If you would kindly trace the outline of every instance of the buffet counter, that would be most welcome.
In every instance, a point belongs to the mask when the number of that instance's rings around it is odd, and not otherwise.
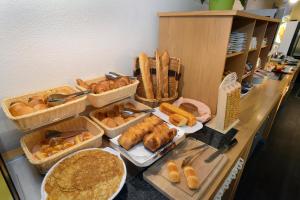
[[[236,136],[238,144],[227,153],[228,161],[202,197],[202,199],[213,199],[219,189],[235,164],[238,160],[240,158],[247,160],[255,135],[263,123],[268,123],[262,136],[267,137],[270,130],[277,111],[285,95],[288,91],[294,80],[299,70],[290,75],[285,75],[281,81],[273,80],[267,80],[262,84],[257,86],[246,96],[241,99],[241,110],[240,121],[235,128],[239,130]],[[12,151],[4,153],[3,155],[7,162],[9,171],[18,191],[21,199],[40,199],[40,186],[43,178],[34,167],[29,164],[21,149],[17,149]],[[165,197],[143,180],[143,174],[148,168],[138,168],[125,159],[128,173],[125,185],[117,197],[124,199],[138,199],[145,198],[147,196],[158,199],[164,199]],[[240,170],[236,179],[231,183],[230,187],[223,196],[224,199],[232,199],[233,197],[243,170]],[[106,136],[103,139],[103,146],[109,145]]]

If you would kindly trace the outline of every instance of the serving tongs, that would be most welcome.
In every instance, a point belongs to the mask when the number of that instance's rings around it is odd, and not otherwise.
[[[91,93],[91,90],[85,90],[87,91],[74,92],[76,93],[68,94],[62,94],[56,93],[58,94],[52,94],[48,96],[47,101],[48,105],[53,106],[65,103],[66,101],[79,96],[85,95]]]
[[[114,80],[118,79],[122,77],[127,77],[132,80],[136,80],[137,78],[133,76],[122,75],[115,72],[110,72],[107,74],[105,74],[105,77],[109,80]]]
[[[155,109],[141,109],[141,110],[130,108],[126,108],[125,106],[125,108],[121,110],[121,115],[124,117],[128,117],[132,116],[137,113],[151,113],[155,111]]]
[[[49,140],[50,147],[51,146],[53,146],[57,144],[61,141],[65,139],[66,139],[77,136],[78,135],[85,131],[88,131],[85,129],[81,130],[67,131],[49,130],[46,130],[45,137],[45,139]]]
[[[202,147],[202,149],[196,153],[185,158],[182,163],[181,168],[184,168],[186,166],[192,165],[192,162],[197,159],[201,154],[202,156],[202,153],[206,151],[209,147],[207,144],[204,144]]]

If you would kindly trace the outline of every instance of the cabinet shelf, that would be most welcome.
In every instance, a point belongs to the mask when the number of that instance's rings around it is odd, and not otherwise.
[[[236,52],[228,54],[227,55],[226,57],[228,58],[240,55],[244,53],[245,52]]]

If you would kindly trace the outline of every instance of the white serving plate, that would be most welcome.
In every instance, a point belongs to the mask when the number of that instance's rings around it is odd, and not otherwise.
[[[42,200],[46,200],[47,198],[47,194],[45,190],[45,187],[46,179],[49,175],[54,169],[60,163],[67,158],[68,158],[75,155],[80,152],[84,151],[97,150],[101,151],[105,151],[112,154],[117,156],[122,162],[124,169],[124,173],[118,189],[109,199],[110,200],[114,199],[116,196],[121,190],[126,181],[127,171],[126,166],[123,160],[120,155],[120,153],[111,148],[107,147],[105,148],[100,149],[98,148],[92,148],[81,150],[69,155],[62,159],[54,165],[51,168],[47,173],[44,178],[41,187],[41,198]]]
[[[139,167],[146,167],[150,165],[164,155],[159,154],[163,151],[163,150],[169,146],[170,146],[175,143],[176,145],[183,141],[185,139],[185,135],[183,131],[174,126],[170,124],[166,124],[171,128],[173,128],[177,129],[177,133],[173,140],[173,141],[162,147],[160,149],[153,153],[145,148],[142,142],[141,142],[133,147],[129,150],[128,151],[120,146],[118,142],[118,140],[121,135],[118,136],[114,138],[110,139],[110,144],[125,157],[134,164]]]
[[[196,133],[194,132],[198,131],[203,128],[203,124],[201,122],[197,121],[195,125],[191,127],[190,126],[176,127],[177,128],[187,134]],[[170,124],[171,124],[169,120],[169,116],[163,113],[159,110],[159,107],[157,107],[153,113],[153,114],[157,116],[166,122]]]

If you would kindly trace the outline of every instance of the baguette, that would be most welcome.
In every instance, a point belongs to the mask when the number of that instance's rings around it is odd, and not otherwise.
[[[162,123],[154,128],[152,132],[144,137],[143,142],[145,147],[152,152],[154,152],[164,145],[168,143],[173,140],[173,139],[176,135],[176,129],[169,129],[168,125],[167,125],[164,123]]]
[[[149,60],[146,54],[145,53],[141,53],[139,56],[139,64],[141,72],[142,78],[143,83],[146,97],[148,99],[154,99],[153,88],[150,71],[150,65]]]
[[[186,125],[188,120],[186,120],[188,119],[182,116],[183,115],[175,114],[171,114],[169,117],[169,119],[170,123],[176,126],[181,127],[179,126],[184,126]]]
[[[168,75],[170,59],[169,55],[167,51],[164,51],[161,57],[162,65],[162,69],[163,85],[163,97],[168,98],[169,96],[169,92],[168,88],[169,84],[168,79]]]
[[[193,167],[191,166],[188,166],[184,167],[183,171],[187,182],[187,186],[191,189],[198,189],[200,184],[199,185],[199,180]]]
[[[160,106],[160,111],[170,116],[170,115],[174,114],[178,114],[183,116],[183,117],[187,118],[188,122],[187,125],[190,126],[194,126],[196,123],[196,117],[192,114],[181,109],[175,106],[168,103],[162,103]]]
[[[180,182],[180,178],[179,171],[175,162],[173,161],[168,161],[166,165],[168,174],[168,180],[173,183],[178,183]]]
[[[160,57],[158,52],[156,49],[155,53],[156,61],[156,80],[157,84],[156,93],[156,97],[157,99],[161,99],[162,95],[162,86],[163,88],[162,83],[163,85],[162,69],[160,59]]]

